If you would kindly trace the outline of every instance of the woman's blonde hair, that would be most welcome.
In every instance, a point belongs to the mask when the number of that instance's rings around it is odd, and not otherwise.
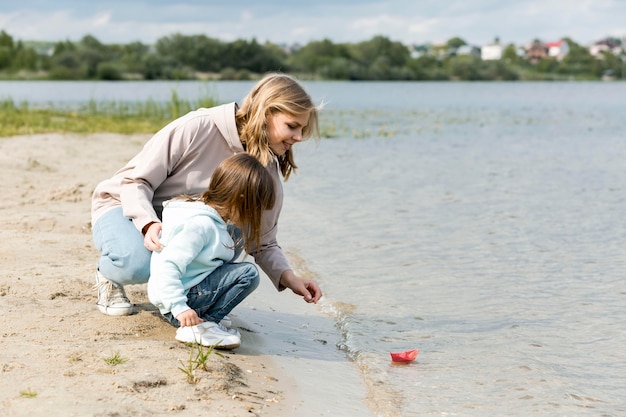
[[[267,169],[254,157],[246,153],[238,153],[222,161],[212,175],[208,189],[199,196],[198,200],[214,208],[222,217],[226,221],[232,221],[242,228],[243,237],[246,242],[254,241],[258,248],[260,240],[262,215],[263,210],[271,210],[275,203],[275,192],[273,179]],[[240,242],[235,242],[236,246]]]
[[[246,97],[236,113],[236,121],[240,138],[248,154],[255,156],[265,167],[270,163],[274,155],[269,147],[268,116],[278,113],[282,113],[297,116],[309,114],[309,122],[303,129],[302,135],[304,141],[312,136],[319,138],[318,110],[311,98],[294,77],[281,73],[273,72],[265,75],[255,86]],[[291,148],[278,158],[279,166],[284,179],[287,180],[291,173],[297,169]]]

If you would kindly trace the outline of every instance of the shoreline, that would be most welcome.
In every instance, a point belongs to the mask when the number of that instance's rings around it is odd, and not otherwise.
[[[189,363],[190,348],[174,339],[174,329],[147,300],[144,285],[127,286],[127,292],[138,313],[130,316],[112,317],[102,315],[95,306],[94,271],[97,254],[92,244],[89,220],[90,195],[96,184],[130,159],[150,136],[143,135],[91,134],[40,134],[0,138],[0,173],[4,179],[0,194],[0,211],[6,224],[0,231],[0,257],[1,263],[0,306],[5,313],[5,323],[0,345],[0,361],[4,379],[11,382],[0,389],[0,403],[7,416],[44,415],[82,416],[87,415],[212,415],[333,416],[370,415],[365,404],[366,393],[357,368],[335,347],[341,338],[332,318],[322,313],[321,306],[309,305],[293,294],[276,291],[264,275],[259,288],[232,312],[233,323],[242,333],[242,346],[234,351],[220,351],[209,358],[207,370],[196,370],[197,383],[189,384],[179,367]]]

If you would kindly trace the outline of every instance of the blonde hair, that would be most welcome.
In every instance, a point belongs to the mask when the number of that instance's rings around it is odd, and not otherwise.
[[[242,230],[244,242],[255,241],[257,248],[260,242],[262,215],[263,210],[271,210],[275,203],[275,192],[273,179],[267,169],[254,157],[246,153],[238,153],[222,161],[212,175],[208,189],[196,198],[189,196],[182,196],[189,201],[199,200],[215,209],[225,221],[234,221]],[[240,242],[235,242],[236,246]]]
[[[303,128],[302,136],[304,141],[312,136],[319,138],[318,108],[314,105],[311,98],[294,77],[281,73],[274,72],[267,74],[261,79],[244,99],[236,114],[236,121],[240,138],[246,149],[246,152],[255,157],[265,166],[269,164],[274,156],[269,146],[268,123],[268,116],[278,113],[282,113],[297,116],[308,114],[309,118],[308,124]],[[278,157],[279,167],[284,179],[287,180],[291,173],[296,171],[297,167],[294,161],[292,149],[290,148],[282,155]]]

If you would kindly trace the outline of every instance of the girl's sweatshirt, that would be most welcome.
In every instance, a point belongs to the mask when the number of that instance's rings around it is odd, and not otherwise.
[[[150,265],[151,275],[147,285],[149,299],[163,314],[171,312],[174,317],[191,308],[186,304],[188,290],[202,281],[217,268],[226,262],[232,261],[235,254],[233,240],[227,230],[227,225],[213,208],[199,201],[192,202],[180,200],[164,202],[162,240],[164,247],[160,252],[153,252]]]

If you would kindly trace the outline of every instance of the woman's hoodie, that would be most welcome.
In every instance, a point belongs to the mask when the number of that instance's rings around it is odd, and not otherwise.
[[[151,275],[148,284],[148,298],[163,314],[171,312],[174,317],[191,308],[186,304],[188,290],[202,281],[217,268],[226,262],[232,261],[235,255],[233,240],[227,230],[227,224],[213,208],[199,201],[172,200],[164,203],[162,236],[161,241],[165,247],[159,252],[153,252],[150,265]]]

